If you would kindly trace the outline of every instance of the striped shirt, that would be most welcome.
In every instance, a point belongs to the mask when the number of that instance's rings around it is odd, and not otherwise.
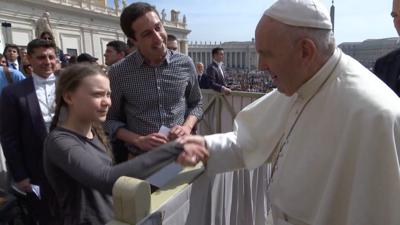
[[[107,132],[113,137],[118,129],[123,127],[140,135],[147,135],[151,133],[157,133],[162,125],[171,128],[176,125],[182,125],[188,115],[193,115],[200,119],[203,113],[202,104],[202,97],[197,78],[196,70],[193,62],[188,56],[168,50],[164,61],[159,66],[151,66],[146,63],[142,55],[136,51],[112,66],[109,71],[112,105],[109,111],[105,125]]]

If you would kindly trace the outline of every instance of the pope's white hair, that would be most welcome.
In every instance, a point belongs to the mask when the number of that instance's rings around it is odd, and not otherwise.
[[[267,17],[269,20],[277,24],[280,29],[276,30],[277,35],[287,38],[286,40],[291,41],[293,45],[299,41],[299,40],[307,38],[311,40],[315,45],[319,53],[325,56],[330,56],[334,52],[336,45],[334,36],[332,30],[316,28],[303,27],[299,27],[285,24],[268,16]]]
[[[303,27],[297,27],[286,25],[285,26],[290,35],[293,42],[294,43],[299,40],[305,38],[312,40],[319,52],[324,55],[331,55],[334,51],[336,45],[335,43],[335,39],[332,31],[330,30],[313,28]]]

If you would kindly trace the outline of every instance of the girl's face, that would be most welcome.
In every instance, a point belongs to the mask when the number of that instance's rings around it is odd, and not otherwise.
[[[109,80],[106,76],[99,74],[96,75],[88,76],[82,80],[79,86],[73,92],[69,92],[64,95],[64,101],[68,104],[68,108],[69,116],[72,116],[80,121],[84,123],[103,122],[105,121],[108,110],[111,105],[110,92],[111,94]]]

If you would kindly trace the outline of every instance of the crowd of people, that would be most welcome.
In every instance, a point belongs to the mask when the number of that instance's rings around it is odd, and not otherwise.
[[[268,72],[255,70],[235,69],[227,68],[226,70],[228,75],[226,81],[228,85],[232,91],[240,91],[249,92],[262,93],[266,93],[270,92],[274,88],[271,77]]]
[[[105,65],[98,65],[97,58],[87,53],[70,56],[57,47],[51,32],[43,31],[23,49],[8,43],[0,57],[0,139],[9,175],[9,188],[26,212],[23,224],[58,225],[105,224],[113,218],[111,193],[115,181],[123,175],[144,179],[168,163],[175,160],[184,166],[192,166],[202,161],[206,164],[206,173],[214,174],[244,168],[256,168],[267,162],[272,164],[272,173],[267,187],[270,194],[270,202],[274,224],[339,225],[362,224],[400,224],[400,214],[396,213],[400,205],[398,191],[400,187],[399,153],[400,145],[400,99],[387,85],[398,91],[400,82],[387,57],[378,61],[375,75],[337,48],[332,35],[332,25],[326,8],[317,0],[279,0],[262,15],[256,29],[256,48],[259,54],[259,72],[249,71],[250,81],[243,78],[240,71],[227,71],[223,65],[224,51],[221,47],[212,50],[213,61],[210,65],[196,64],[186,55],[179,53],[176,37],[168,35],[154,6],[139,1],[124,8],[120,18],[121,29],[128,38],[127,43],[117,40],[109,42],[104,53]],[[224,95],[230,95],[237,85],[253,90],[277,88],[238,113],[233,132],[202,137],[195,136],[197,124],[203,117],[202,89],[211,89]],[[393,0],[393,15],[397,29],[400,27],[400,0]],[[0,190],[0,205],[8,200],[7,190]],[[260,79],[268,74],[270,78]]]

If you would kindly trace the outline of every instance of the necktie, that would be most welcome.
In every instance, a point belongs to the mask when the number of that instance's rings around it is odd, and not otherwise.
[[[223,78],[224,78],[224,73],[222,67],[223,66],[220,66],[218,67],[220,71]]]
[[[12,67],[12,68],[16,70],[17,68],[15,63],[11,63]]]

